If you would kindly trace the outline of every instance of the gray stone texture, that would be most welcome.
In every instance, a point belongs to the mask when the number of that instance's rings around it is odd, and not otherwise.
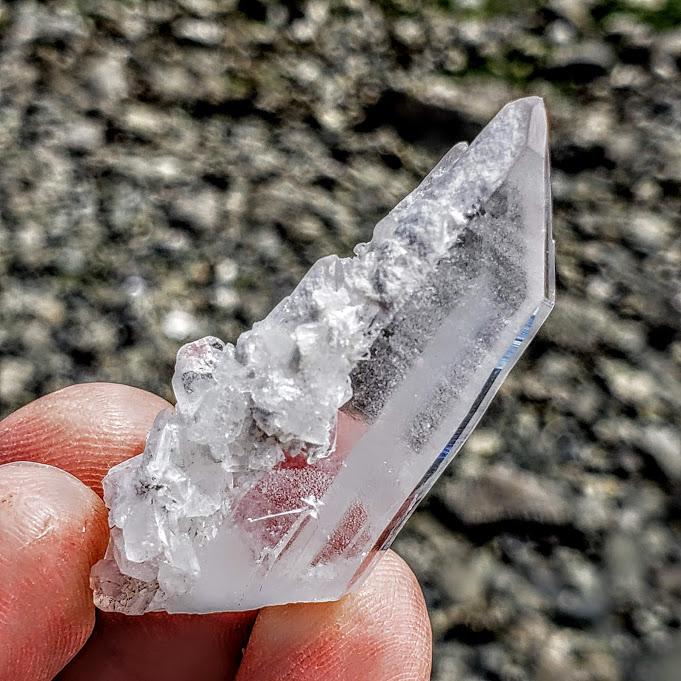
[[[483,423],[396,543],[423,583],[436,634],[434,680],[645,681],[674,678],[681,639],[681,463],[679,411],[681,407],[681,11],[677,0],[555,0],[543,2],[356,0],[299,4],[267,1],[0,2],[0,414],[74,381],[113,379],[169,395],[169,379],[178,343],[210,333],[232,341],[289,291],[317,258],[328,253],[347,254],[455,141],[472,138],[504,102],[527,93],[544,96],[551,111],[558,301],[551,319],[505,385]]]

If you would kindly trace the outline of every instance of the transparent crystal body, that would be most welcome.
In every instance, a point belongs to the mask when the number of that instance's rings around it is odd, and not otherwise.
[[[357,245],[354,258],[326,257],[314,265],[292,294],[232,346],[210,336],[185,346],[179,351],[173,383],[177,409],[159,414],[142,454],[113,468],[104,480],[105,498],[110,510],[111,540],[106,557],[96,565],[91,578],[99,608],[135,614],[151,610],[190,612],[245,610],[281,603],[337,600],[363,580],[431,485],[468,437],[511,367],[551,310],[555,296],[546,112],[541,99],[532,97],[507,104],[470,146],[458,143],[420,184],[376,226],[371,243]]]

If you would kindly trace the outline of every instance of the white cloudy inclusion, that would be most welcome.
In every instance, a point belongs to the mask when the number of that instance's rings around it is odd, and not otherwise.
[[[250,609],[284,602],[333,600],[340,597],[361,580],[449,460],[462,445],[515,360],[551,309],[553,298],[553,243],[551,238],[546,115],[541,99],[528,97],[505,106],[470,146],[457,144],[413,192],[379,222],[369,243],[356,246],[354,258],[329,256],[318,261],[289,296],[233,345],[208,336],[179,350],[173,382],[177,408],[158,415],[143,453],[113,468],[103,481],[112,535],[106,557],[95,566],[92,577],[96,603],[101,609],[137,614],[147,611],[196,612]]]

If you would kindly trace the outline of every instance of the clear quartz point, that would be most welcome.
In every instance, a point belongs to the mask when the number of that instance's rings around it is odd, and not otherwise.
[[[532,96],[506,105],[470,146],[458,143],[420,184],[377,225],[371,242],[358,245],[352,258],[326,257],[317,262],[290,295],[232,346],[210,336],[183,347],[178,354],[173,385],[178,405],[157,417],[142,454],[112,468],[103,481],[112,535],[106,557],[92,569],[96,605],[103,609],[135,614],[147,611],[196,612],[247,610],[280,603],[336,600],[362,581],[415,507],[472,431],[503,379],[553,307],[554,271],[546,113],[542,100]]]

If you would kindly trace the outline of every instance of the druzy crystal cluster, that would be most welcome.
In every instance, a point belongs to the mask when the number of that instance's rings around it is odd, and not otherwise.
[[[553,264],[546,112],[540,98],[526,98],[507,105],[469,146],[462,142],[451,149],[420,185],[377,224],[371,242],[356,246],[354,257],[327,256],[316,263],[291,294],[233,345],[208,336],[179,350],[173,382],[177,408],[158,415],[143,453],[114,467],[103,481],[111,529],[109,551],[92,572],[97,606],[134,615],[147,611],[196,612],[249,609],[286,602],[338,599],[364,577],[443,468],[464,442],[514,361],[550,311],[553,299]]]

